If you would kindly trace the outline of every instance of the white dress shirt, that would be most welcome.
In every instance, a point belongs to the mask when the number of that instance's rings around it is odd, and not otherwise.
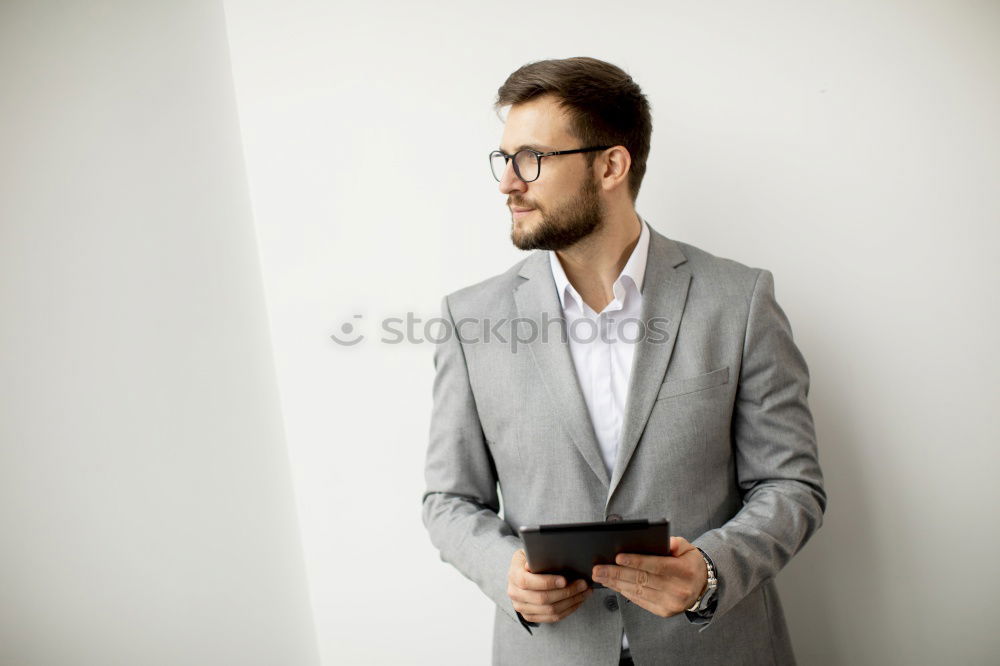
[[[568,341],[577,376],[601,451],[601,455],[610,479],[613,474],[621,433],[635,343],[640,329],[637,324],[641,315],[641,291],[647,258],[650,234],[645,222],[641,222],[642,229],[638,242],[613,286],[614,298],[600,313],[596,313],[582,298],[568,279],[555,252],[549,251],[550,262],[568,332]]]
[[[551,267],[567,328],[568,341],[577,376],[600,448],[600,453],[610,479],[613,474],[619,447],[635,343],[641,330],[638,324],[641,316],[642,288],[648,253],[650,235],[646,222],[640,219],[641,227],[640,237],[620,274],[613,284],[614,299],[598,314],[583,299],[569,281],[555,251],[549,251]],[[622,644],[626,649],[629,643],[623,631]]]

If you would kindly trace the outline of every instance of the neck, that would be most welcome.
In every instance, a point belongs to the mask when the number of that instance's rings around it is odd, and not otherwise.
[[[583,299],[596,312],[601,312],[613,298],[613,284],[620,274],[637,243],[641,232],[641,223],[633,206],[609,211],[599,229],[571,247],[556,252],[567,278]]]

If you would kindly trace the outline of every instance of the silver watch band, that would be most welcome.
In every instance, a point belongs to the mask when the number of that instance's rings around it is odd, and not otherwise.
[[[712,563],[703,552],[699,549],[707,569],[707,583],[704,591],[693,604],[690,608],[686,609],[689,612],[697,612],[703,609],[703,602],[707,602],[715,591],[718,583]]]

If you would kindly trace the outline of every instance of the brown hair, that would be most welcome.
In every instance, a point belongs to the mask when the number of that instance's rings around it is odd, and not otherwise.
[[[650,106],[647,99],[636,82],[625,71],[614,65],[591,57],[574,57],[540,61],[524,65],[511,74],[499,89],[494,107],[498,110],[504,106],[522,103],[547,94],[555,95],[560,106],[568,111],[571,119],[570,130],[584,143],[581,147],[593,145],[622,145],[628,150],[632,161],[629,176],[630,196],[635,200],[645,173],[652,129]],[[592,164],[597,154],[587,153],[588,162]]]

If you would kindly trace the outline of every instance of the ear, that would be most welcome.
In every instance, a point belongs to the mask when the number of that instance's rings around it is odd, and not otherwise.
[[[628,176],[631,165],[631,156],[627,149],[623,146],[618,145],[606,150],[600,158],[596,159],[594,164],[602,189],[606,191],[611,191],[621,187],[628,188]]]

